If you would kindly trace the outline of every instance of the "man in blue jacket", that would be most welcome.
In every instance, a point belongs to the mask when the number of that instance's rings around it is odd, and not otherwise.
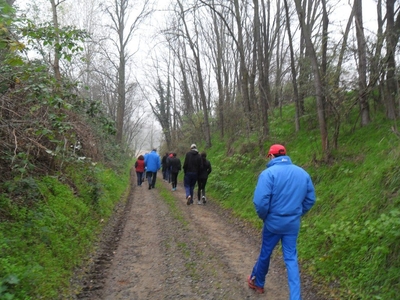
[[[264,293],[265,278],[268,272],[271,254],[279,241],[281,241],[283,255],[287,271],[290,296],[290,300],[301,300],[300,277],[297,258],[297,239],[300,228],[300,218],[309,211],[314,204],[316,199],[314,187],[310,176],[306,171],[292,163],[290,157],[286,155],[286,150],[284,146],[277,144],[273,144],[270,148],[268,155],[270,159],[266,169],[259,176],[257,185],[254,193],[253,202],[258,216],[263,220],[262,243],[259,256],[248,279],[248,286],[259,293]]]
[[[160,169],[161,165],[161,160],[159,155],[157,153],[155,148],[151,152],[146,155],[144,159],[145,163],[146,170],[146,174],[148,181],[149,185],[148,189],[150,190],[150,189],[155,187],[157,172]]]

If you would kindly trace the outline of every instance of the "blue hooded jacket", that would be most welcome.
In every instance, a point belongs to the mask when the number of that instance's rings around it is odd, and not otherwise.
[[[160,169],[161,165],[161,161],[160,157],[155,150],[154,150],[149,153],[150,154],[145,155],[145,161],[146,171],[152,172],[156,172]]]
[[[257,185],[255,189],[253,201],[258,215],[264,222],[264,224],[270,232],[277,234],[298,234],[300,227],[300,222],[301,216],[308,212],[314,204],[316,199],[314,187],[310,176],[305,170],[293,164],[288,156],[280,156],[271,160],[267,165],[267,169],[262,172],[259,176]]]

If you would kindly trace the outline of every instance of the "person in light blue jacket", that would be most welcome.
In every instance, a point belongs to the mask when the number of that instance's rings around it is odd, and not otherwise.
[[[297,258],[297,240],[300,228],[301,217],[309,211],[316,201],[315,190],[310,175],[303,169],[297,166],[292,163],[290,157],[286,155],[286,150],[284,146],[279,144],[275,144],[270,147],[268,154],[270,160],[266,169],[259,175],[258,182],[255,189],[253,201],[258,216],[263,220],[262,241],[260,253],[258,258],[248,279],[248,286],[259,293],[264,293],[265,278],[268,272],[271,254],[279,241],[281,241],[282,245],[283,256],[287,270],[290,300],[301,300],[300,276]]]
[[[161,165],[161,160],[159,155],[157,153],[155,148],[151,152],[146,155],[145,155],[144,159],[146,170],[146,174],[148,181],[149,185],[148,189],[156,188],[155,187],[157,172],[160,169]]]

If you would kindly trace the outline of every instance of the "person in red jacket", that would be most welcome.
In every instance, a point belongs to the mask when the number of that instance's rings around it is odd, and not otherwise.
[[[139,156],[136,162],[135,163],[135,169],[137,177],[137,184],[138,186],[142,186],[143,178],[144,180],[144,172],[145,168],[144,157],[143,155],[139,155]]]

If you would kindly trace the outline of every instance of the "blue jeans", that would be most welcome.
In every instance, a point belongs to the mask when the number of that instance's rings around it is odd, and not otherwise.
[[[136,172],[137,176],[137,185],[140,186],[141,186],[142,182],[143,182],[143,178],[144,172]]]
[[[296,248],[298,233],[294,234],[275,234],[271,232],[266,228],[266,224],[263,225],[262,242],[260,253],[257,261],[253,268],[251,275],[251,277],[255,276],[255,285],[259,287],[264,287],[265,283],[265,278],[268,272],[270,262],[270,258],[273,251],[278,242],[281,241],[282,245],[283,256],[287,271],[288,281],[290,296],[290,300],[301,300],[300,276],[299,271],[297,257],[297,252]]]
[[[184,178],[184,185],[186,194],[186,198],[190,195],[193,202],[193,199],[194,189],[197,181],[198,175],[197,173],[185,173]]]
[[[166,176],[165,180],[169,181],[167,182],[170,183],[171,183],[171,171],[168,167],[166,170]]]
[[[147,175],[148,182],[150,187],[154,188],[155,187],[157,172],[155,172],[147,171],[146,175]]]

